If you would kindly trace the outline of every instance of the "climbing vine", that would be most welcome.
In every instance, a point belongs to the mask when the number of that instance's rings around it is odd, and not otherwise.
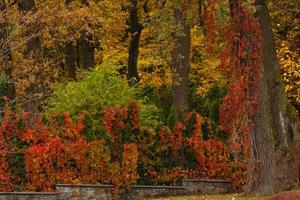
[[[224,49],[221,54],[221,62],[220,66],[226,75],[229,81],[228,86],[228,93],[223,102],[220,109],[220,124],[223,130],[230,134],[231,140],[234,143],[237,150],[241,151],[247,155],[249,152],[249,135],[250,131],[253,126],[253,122],[252,122],[255,111],[259,107],[260,87],[261,64],[262,52],[262,39],[258,22],[247,8],[243,7],[240,0],[235,0],[230,2],[230,10],[231,14],[230,23],[223,34],[226,42]]]

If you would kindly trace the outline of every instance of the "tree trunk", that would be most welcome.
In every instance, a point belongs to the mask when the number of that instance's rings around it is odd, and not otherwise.
[[[12,60],[13,62],[12,56],[11,47],[8,41],[8,36],[9,38],[10,34],[8,30],[8,25],[5,18],[4,18],[3,22],[0,22],[0,62],[4,64],[4,72],[9,79],[9,81],[7,84],[7,94],[6,94],[9,100],[13,100],[15,97],[15,87],[12,75]],[[4,12],[6,8],[6,4],[5,4],[4,0],[0,0],[0,13],[2,13],[3,13],[2,17],[6,16]]]
[[[40,39],[35,33],[38,32],[37,27],[31,26],[29,26],[25,32],[24,34],[27,41],[25,50],[22,52],[23,54],[24,59],[33,59],[35,64],[39,64],[42,60],[41,42]],[[29,112],[31,121],[33,121],[33,120],[39,112],[38,107],[36,100],[31,99],[34,95],[39,93],[41,89],[40,89],[39,85],[35,84],[36,83],[31,83],[30,87],[26,90],[27,99],[23,106],[24,106],[25,111]],[[21,13],[25,15],[26,14],[30,12],[35,12],[36,10],[35,0],[20,0],[18,3],[18,8]]]
[[[76,76],[77,60],[77,43],[75,44],[71,42],[68,42],[65,47],[65,63],[67,67],[68,73],[68,78],[71,80],[76,80],[77,77]],[[71,0],[66,0],[65,3],[65,4],[68,8],[68,5],[73,1]]]
[[[91,37],[84,35],[83,34],[79,40],[78,39],[79,61],[79,65],[84,68],[88,69],[94,67],[95,65],[95,61],[94,52],[95,48]]]
[[[130,85],[132,85],[138,82],[139,80],[138,72],[137,68],[137,64],[139,52],[139,47],[140,39],[143,28],[142,24],[139,22],[138,13],[138,7],[137,9],[138,0],[131,0],[130,14],[129,25],[129,31],[128,29],[129,35],[129,44],[128,55],[129,53],[128,62],[128,69],[127,78]]]
[[[199,24],[200,27],[204,27],[204,20],[203,5],[203,0],[198,0],[198,10]]]
[[[94,53],[95,49],[95,46],[93,42],[93,36],[84,34],[79,38],[78,42],[79,58],[79,65],[84,68],[88,69],[94,67],[95,65],[95,57]],[[89,6],[89,4],[88,0],[82,0],[81,3],[81,4],[85,6]]]
[[[173,75],[172,79],[173,83],[173,106],[179,116],[189,110],[188,95],[188,81],[190,62],[189,64],[190,50],[190,26],[186,23],[183,15],[181,11],[175,8],[174,12],[174,16],[177,24],[180,26],[181,30],[175,33],[174,39],[175,43],[174,42],[174,47],[171,53],[171,68]]]
[[[267,4],[265,0],[255,0],[256,12],[256,16],[259,20],[263,41],[263,73],[261,79],[261,88],[260,107],[257,111],[254,117],[254,125],[252,133],[250,134],[251,142],[251,148],[252,152],[251,157],[253,165],[251,167],[251,172],[252,176],[249,182],[248,189],[250,193],[259,194],[268,194],[283,190],[290,189],[297,180],[293,173],[295,166],[291,150],[291,146],[296,130],[290,127],[293,127],[288,107],[290,106],[284,93],[280,75],[280,70],[276,54],[275,46]]]
[[[27,58],[31,57],[40,58],[39,56],[41,56],[41,42],[39,37],[33,34],[36,32],[36,27],[29,27],[28,31],[26,31],[25,35],[27,38],[31,38],[27,41],[26,45],[26,49],[23,53],[24,57]],[[25,14],[29,12],[35,12],[36,9],[35,2],[34,0],[22,0],[18,2],[18,8],[20,12]]]
[[[76,80],[76,76],[77,60],[77,46],[70,42],[66,44],[65,54],[65,60],[68,72],[68,78],[71,80]]]

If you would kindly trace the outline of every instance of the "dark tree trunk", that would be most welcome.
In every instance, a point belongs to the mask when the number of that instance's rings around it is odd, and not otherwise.
[[[128,29],[129,35],[129,46],[128,55],[129,53],[128,62],[128,69],[127,78],[130,85],[132,85],[138,82],[139,80],[137,65],[138,58],[139,52],[139,47],[140,39],[143,28],[142,24],[139,21],[137,3],[138,5],[138,0],[131,0],[130,12],[129,27],[129,31]]]
[[[65,0],[65,5],[67,6],[74,0]]]
[[[89,37],[85,35],[83,35],[78,41],[79,59],[79,63],[81,67],[88,69],[94,67],[95,63],[94,51],[95,49],[94,45],[92,41],[92,38],[89,39]]]
[[[78,60],[77,55],[77,43],[75,44],[71,42],[68,42],[65,47],[65,62],[68,72],[68,78],[71,80],[76,80],[76,71],[78,62],[76,61]],[[68,5],[73,1],[71,0],[66,0],[65,3],[65,4],[68,8]]]
[[[181,28],[174,36],[174,47],[171,53],[171,68],[173,75],[173,106],[178,114],[180,115],[185,112],[189,110],[188,95],[188,81],[190,62],[189,64],[190,48],[190,27],[185,21],[185,19],[181,11],[175,8],[174,13],[176,22]]]
[[[38,32],[38,27],[30,26],[25,30],[24,36],[27,41],[25,50],[22,52],[23,54],[24,59],[32,59],[36,65],[42,62],[42,56],[41,43],[40,39],[37,35],[36,33]],[[36,100],[32,99],[33,96],[37,94],[41,91],[41,89],[38,84],[32,83],[31,83],[30,87],[26,90],[26,94],[28,97],[26,101],[23,106],[24,106],[25,111],[29,112],[30,114],[31,122],[36,117],[39,112],[38,106]],[[20,0],[18,3],[18,8],[21,13],[25,15],[26,14],[30,12],[36,12],[36,8],[35,1],[33,0]]]
[[[24,57],[27,58],[32,57],[40,59],[41,53],[41,42],[39,37],[35,35],[37,27],[29,27],[25,34],[26,38],[31,38],[27,41],[26,45],[26,49],[23,53]],[[36,10],[35,1],[33,0],[22,0],[18,2],[18,8],[20,12],[25,14],[29,12],[35,12]]]
[[[203,5],[203,1],[205,0],[198,0],[198,10],[199,24],[200,27],[204,27],[204,20]]]
[[[11,47],[8,41],[9,32],[8,31],[8,25],[5,19],[4,18],[3,22],[0,22],[0,61],[4,66],[4,72],[9,79],[9,81],[7,84],[7,94],[6,94],[9,100],[13,100],[15,97],[15,87],[12,75],[12,60],[13,62],[12,56]],[[0,2],[0,13],[4,12],[6,8],[5,2],[2,0]],[[5,13],[3,13],[3,16],[5,16]]]
[[[66,48],[65,54],[65,60],[68,72],[68,78],[71,80],[76,80],[76,76],[77,60],[77,47],[71,42],[67,44],[65,48]]]
[[[87,69],[91,68],[95,66],[95,55],[94,57],[95,46],[93,40],[93,36],[84,34],[80,37],[82,38],[79,38],[78,43],[79,65],[82,67]],[[89,6],[89,1],[87,0],[82,0],[81,3],[81,4],[85,6]]]
[[[296,176],[292,176],[295,166],[291,150],[291,146],[296,130],[291,119],[289,106],[290,106],[284,93],[280,75],[280,70],[276,54],[275,46],[267,4],[265,0],[255,0],[256,10],[256,16],[259,20],[263,41],[263,73],[261,79],[261,88],[260,107],[257,111],[254,118],[254,127],[250,136],[252,153],[251,157],[254,164],[251,168],[252,179],[250,179],[248,188],[249,192],[257,194],[268,194],[283,190],[290,189],[297,180]]]

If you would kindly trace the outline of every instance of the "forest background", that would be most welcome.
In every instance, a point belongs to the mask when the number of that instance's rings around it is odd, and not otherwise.
[[[247,135],[252,128],[253,114],[258,103],[255,91],[261,88],[252,79],[258,78],[262,44],[255,18],[259,1],[183,0],[170,1],[160,0],[81,0],[45,0],[22,0],[18,1],[0,0],[0,49],[1,73],[0,78],[1,112],[0,191],[52,191],[56,183],[111,183],[115,185],[117,194],[119,186],[137,184],[174,184],[180,178],[221,178],[231,180],[238,191],[245,189],[252,190],[256,174],[248,174],[251,143]],[[268,5],[276,47],[284,91],[288,98],[288,113],[291,119],[299,117],[300,103],[299,0],[270,1]],[[241,52],[235,52],[231,46],[239,41]],[[242,60],[244,54],[251,54],[253,60]],[[240,77],[246,77],[249,82],[238,84]],[[245,31],[237,37],[231,30]],[[261,192],[268,193],[276,191],[275,187]],[[249,65],[253,71],[242,70]],[[246,44],[243,50],[242,42],[245,38]],[[243,96],[245,90],[252,95]],[[233,42],[230,37],[239,38]],[[234,57],[239,57],[238,64]]]

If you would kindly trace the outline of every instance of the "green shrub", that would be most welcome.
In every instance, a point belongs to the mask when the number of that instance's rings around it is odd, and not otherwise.
[[[227,93],[227,91],[226,87],[221,85],[215,84],[213,84],[206,95],[204,96],[197,95],[196,90],[195,92],[196,88],[194,85],[190,85],[190,106],[191,110],[193,110],[199,113],[204,119],[203,125],[202,126],[203,136],[205,140],[211,137],[218,139],[226,140],[228,136],[227,134],[220,130],[219,123],[219,114],[220,106],[223,100]]]
[[[46,112],[47,114],[56,113],[67,112],[71,115],[77,115],[81,113],[81,112],[85,112],[90,115],[94,116],[104,112],[104,108],[110,105],[115,106],[120,106],[126,104],[132,100],[135,92],[135,89],[128,86],[126,79],[119,75],[117,71],[118,68],[113,66],[102,66],[90,72],[85,72],[85,79],[83,80],[70,82],[65,85],[59,85],[54,88],[53,96],[49,98],[49,107]]]
[[[141,107],[140,118],[142,126],[150,126],[154,128],[159,125],[158,118],[159,111],[156,106],[143,97],[139,89],[134,87],[129,87],[126,78],[118,73],[119,67],[113,66],[108,66],[100,66],[92,71],[84,72],[84,79],[82,80],[70,82],[65,85],[59,85],[54,88],[53,96],[48,99],[48,108],[45,109],[45,115],[48,116],[54,113],[59,113],[68,112],[71,116],[76,118],[78,116],[83,112],[85,112],[87,116],[87,120],[85,122],[85,126],[88,132],[87,138],[91,139],[101,137],[103,131],[100,123],[103,114],[108,106],[116,106],[118,107],[126,105],[132,101],[137,101]]]

